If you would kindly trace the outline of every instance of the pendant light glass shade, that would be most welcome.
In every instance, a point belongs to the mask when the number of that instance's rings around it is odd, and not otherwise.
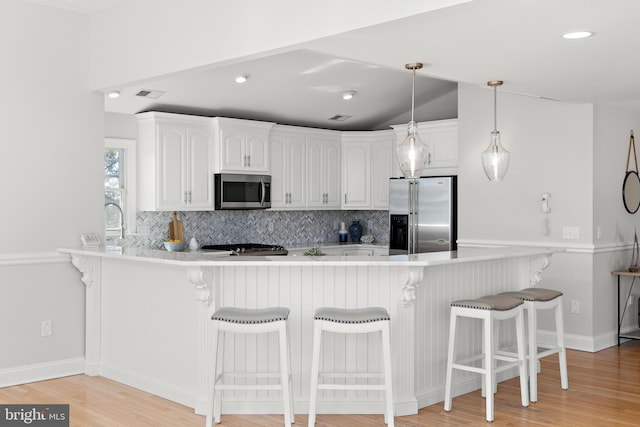
[[[420,176],[427,163],[429,146],[419,137],[417,130],[417,125],[414,119],[415,91],[415,71],[422,68],[423,63],[411,63],[404,66],[412,72],[412,101],[411,120],[408,125],[408,130],[407,135],[403,142],[397,145],[397,155],[400,168],[405,177],[410,178],[416,178]]]
[[[497,86],[503,85],[503,81],[491,81],[486,84],[494,88],[494,129],[491,133],[489,146],[481,155],[484,172],[490,181],[501,181],[504,177],[508,169],[510,157],[510,152],[503,147],[500,140],[500,134],[497,129]]]

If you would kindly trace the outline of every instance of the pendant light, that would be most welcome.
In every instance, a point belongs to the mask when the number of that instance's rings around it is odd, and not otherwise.
[[[419,136],[417,130],[417,125],[414,119],[415,97],[415,72],[423,67],[423,63],[407,63],[404,68],[412,71],[412,95],[411,120],[408,125],[408,132],[404,141],[397,146],[397,154],[400,168],[406,178],[415,178],[419,177],[426,164],[428,153],[428,147]]]
[[[487,82],[487,85],[493,88],[494,92],[494,129],[490,135],[490,143],[488,148],[481,155],[484,171],[490,181],[501,181],[504,177],[507,171],[509,165],[510,153],[501,145],[500,138],[500,134],[497,129],[497,87],[502,85],[503,81],[497,80]]]

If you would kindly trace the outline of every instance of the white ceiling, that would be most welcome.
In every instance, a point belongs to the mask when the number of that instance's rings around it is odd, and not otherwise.
[[[455,81],[483,85],[489,80],[500,79],[506,81],[501,90],[568,102],[607,104],[640,111],[640,25],[636,22],[640,12],[640,0],[474,0],[467,3],[306,43],[288,52],[224,66],[214,66],[120,88],[123,96],[115,100],[105,100],[105,111],[131,113],[152,109],[261,119],[286,123],[340,129],[373,129],[405,121],[410,107],[411,79],[403,64],[413,61],[426,62],[416,81],[416,105],[426,104],[417,120],[427,116],[431,105],[440,110],[455,111]],[[122,0],[28,0],[92,14]],[[596,36],[581,40],[564,40],[560,34],[575,30],[591,30]],[[140,88],[166,91],[165,95],[154,101],[133,96]],[[352,101],[344,102],[339,95],[343,90],[354,90],[359,93]],[[250,80],[242,86],[232,82],[235,74],[250,74]],[[336,114],[352,115],[349,121],[332,123],[326,119]]]

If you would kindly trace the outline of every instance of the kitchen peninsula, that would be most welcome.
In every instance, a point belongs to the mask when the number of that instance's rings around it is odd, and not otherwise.
[[[101,375],[194,408],[199,415],[206,411],[208,366],[211,359],[210,314],[221,306],[257,307],[286,306],[292,310],[289,320],[295,412],[307,413],[311,360],[313,311],[320,306],[355,307],[384,306],[391,315],[392,364],[395,412],[397,416],[417,413],[417,409],[443,400],[450,301],[519,289],[537,284],[553,253],[553,249],[526,247],[462,248],[457,251],[394,256],[240,257],[198,252],[170,252],[147,249],[125,248],[118,250],[62,249],[81,273],[86,289],[86,339],[85,372],[90,375]],[[362,335],[345,338],[330,336],[324,342],[325,368],[329,370],[377,370],[381,362],[376,337]],[[277,338],[247,335],[226,339],[224,364],[241,370],[278,370]],[[319,413],[379,413],[382,396],[377,392],[326,391],[318,396]],[[223,411],[229,413],[281,413],[280,401],[276,392],[259,391],[231,394],[225,398]],[[454,396],[480,387],[479,379],[471,376],[455,377]],[[476,325],[465,324],[462,339],[480,347]]]

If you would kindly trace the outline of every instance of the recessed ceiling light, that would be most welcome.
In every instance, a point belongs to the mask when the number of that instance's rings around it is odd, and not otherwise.
[[[248,75],[240,75],[235,77],[235,82],[240,84],[245,83],[248,79]]]
[[[355,96],[357,92],[355,91],[347,91],[342,94],[343,101],[344,100],[350,100]]]
[[[575,32],[571,32],[565,33],[561,36],[566,39],[579,39],[591,37],[594,33],[589,31],[573,31]]]
[[[120,91],[118,90],[111,90],[106,93],[107,96],[112,99],[118,98],[120,95]]]

